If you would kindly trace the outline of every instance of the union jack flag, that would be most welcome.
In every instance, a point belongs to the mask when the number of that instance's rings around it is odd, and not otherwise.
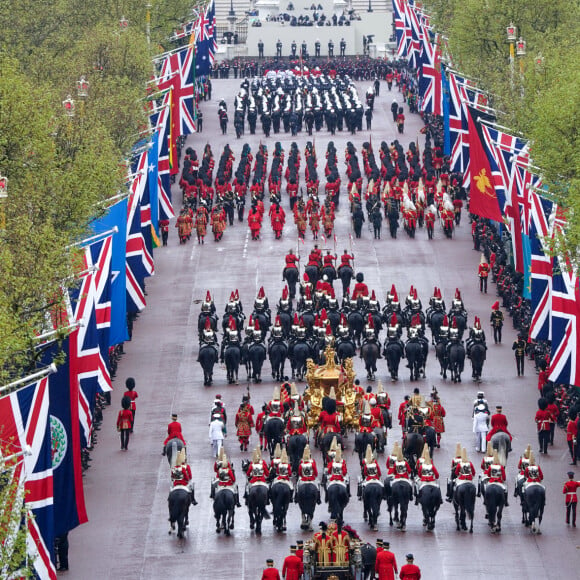
[[[488,126],[484,125],[483,130],[489,149],[494,157],[497,168],[492,174],[496,191],[500,188],[503,192],[505,202],[500,204],[501,211],[508,219],[511,234],[515,267],[516,271],[525,273],[524,245],[523,236],[527,236],[529,232],[530,202],[529,197],[529,188],[532,178],[532,173],[521,169],[523,165],[527,165],[529,161],[529,148],[526,141]]]
[[[101,339],[99,328],[99,317],[101,321],[101,328],[106,329],[110,328],[110,300],[107,308],[107,286],[110,290],[110,267],[112,247],[112,235],[85,247],[84,260],[87,269],[72,297],[75,308],[74,317],[75,321],[81,323],[76,337],[77,341],[76,359],[70,361],[71,368],[76,372],[79,384],[79,415],[81,439],[81,445],[90,447],[91,441],[95,401],[98,390],[105,392],[113,390],[108,364],[108,342]],[[96,265],[95,271],[90,269]],[[104,298],[104,303],[99,302]]]
[[[422,37],[422,51],[420,59],[421,70],[419,80],[419,94],[421,98],[420,108],[423,112],[441,116],[443,114],[442,101],[441,57],[441,53],[437,44],[438,40],[436,35],[424,27]]]
[[[158,84],[160,90],[172,90],[171,116],[175,131],[175,137],[195,133],[196,129],[194,119],[194,81],[193,68],[194,56],[192,47],[188,46],[166,57],[162,66],[162,70]]]
[[[27,521],[27,549],[29,554],[34,557],[34,567],[38,578],[55,580],[57,576],[53,559],[54,531],[53,481],[51,435],[49,416],[49,396],[48,377],[42,379],[0,399],[0,423],[2,427],[2,455],[7,456],[19,453],[29,447],[31,455],[26,455],[14,465],[13,477],[25,494],[24,501],[34,517]]]
[[[148,196],[148,190],[146,192],[148,159],[147,151],[139,155],[136,167],[136,174],[132,183],[128,206],[126,254],[127,298],[127,304],[128,312],[137,312],[142,310],[146,305],[144,290],[144,278],[154,273],[154,262],[151,250],[151,239],[147,245],[146,236],[151,236],[150,226],[145,234],[142,223],[141,203],[144,195]],[[149,209],[149,226],[150,224],[150,206]]]
[[[395,32],[397,47],[397,55],[400,59],[408,56],[407,52],[411,39],[411,32],[410,27],[407,26],[406,15],[406,0],[392,0],[393,12],[395,24]]]
[[[579,279],[571,265],[568,259],[555,257],[552,281],[552,302],[551,324],[552,344],[549,380],[556,383],[580,386],[580,368],[579,362],[580,336],[580,298]],[[565,271],[561,267],[561,263],[565,262]]]
[[[405,10],[407,26],[410,31],[410,38],[407,50],[408,63],[411,68],[419,68],[420,62],[420,55],[422,47],[422,30],[413,0],[408,0],[405,3]]]
[[[555,209],[555,204],[532,190],[530,194],[531,204],[530,238],[531,260],[531,310],[530,337],[535,340],[551,340],[551,318],[553,259],[545,249],[545,242],[551,237],[552,229],[550,222],[550,217]]]

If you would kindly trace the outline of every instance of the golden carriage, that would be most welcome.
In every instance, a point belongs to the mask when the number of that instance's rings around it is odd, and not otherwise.
[[[349,358],[345,359],[342,365],[336,363],[334,345],[329,345],[325,350],[325,365],[316,365],[312,359],[308,359],[306,377],[307,385],[304,395],[304,400],[308,405],[308,413],[307,417],[308,427],[311,429],[317,425],[319,415],[322,410],[322,402],[324,397],[336,397],[337,409],[342,419],[342,424],[345,429],[358,428],[362,395],[356,391],[354,387],[355,373],[353,367],[353,361]]]

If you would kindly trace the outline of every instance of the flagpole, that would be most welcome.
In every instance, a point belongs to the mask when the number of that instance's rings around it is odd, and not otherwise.
[[[35,340],[42,340],[49,339],[56,335],[64,333],[69,333],[82,325],[80,320],[68,326],[59,328],[55,330],[49,331],[40,335],[32,337]],[[43,346],[42,344],[38,346]]]
[[[72,244],[66,247],[67,249],[78,246],[82,247],[85,245],[92,243],[101,239],[117,233],[119,231],[116,225],[113,228],[105,232],[92,236],[88,238]],[[121,194],[124,195],[126,194]],[[111,200],[106,200],[109,201]]]
[[[4,386],[0,388],[0,393],[4,393],[6,391],[11,390],[17,387],[21,387],[28,386],[37,380],[56,372],[57,370],[56,366],[53,362],[47,367],[22,379],[15,381]]]
[[[517,134],[523,136],[523,134],[517,131],[515,131],[511,128],[503,126],[480,117],[477,117],[478,122],[480,122],[491,127],[499,129],[503,131],[509,131]],[[510,136],[512,135],[507,135]]]

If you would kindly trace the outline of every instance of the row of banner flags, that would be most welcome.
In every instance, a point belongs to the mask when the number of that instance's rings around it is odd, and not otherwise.
[[[444,154],[449,156],[451,171],[464,173],[464,186],[470,188],[470,212],[502,224],[509,230],[515,270],[524,276],[523,297],[531,301],[532,318],[529,336],[533,340],[551,340],[550,380],[562,384],[580,385],[580,299],[579,280],[568,255],[554,256],[552,250],[554,237],[566,227],[565,210],[556,204],[541,181],[541,171],[532,164],[529,141],[496,123],[496,111],[489,107],[486,93],[452,67],[452,58],[445,39],[433,30],[428,13],[415,0],[392,0],[398,58],[405,59],[417,72],[417,87],[419,111],[443,117],[444,135]]]
[[[187,27],[189,41],[185,45],[154,59],[157,66],[154,94],[146,99],[151,126],[148,139],[135,144],[128,167],[127,191],[114,198],[103,216],[89,224],[93,235],[79,244],[82,263],[78,265],[78,283],[70,290],[63,290],[63,307],[47,316],[47,326],[38,337],[39,360],[45,365],[43,369],[0,390],[0,409],[2,470],[9,470],[23,497],[29,514],[27,544],[37,578],[56,579],[53,540],[88,520],[85,506],[82,480],[81,449],[91,445],[93,414],[97,393],[110,391],[109,349],[129,339],[127,318],[145,308],[145,279],[156,271],[153,252],[158,243],[159,221],[174,217],[171,196],[171,175],[178,171],[176,147],[178,137],[195,132],[196,100],[205,75],[210,73],[216,49],[215,5],[212,0]],[[56,368],[51,363],[59,352],[65,353],[65,362]]]

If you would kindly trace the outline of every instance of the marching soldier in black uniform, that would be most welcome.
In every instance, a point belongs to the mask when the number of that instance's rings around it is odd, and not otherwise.
[[[332,40],[330,40],[328,44],[328,55],[329,57],[333,57],[334,55],[334,44]]]
[[[264,44],[262,40],[260,39],[258,43],[259,58],[264,58]]]
[[[282,57],[282,43],[280,39],[279,38],[276,44],[276,56],[278,57]]]
[[[516,365],[517,369],[518,377],[524,375],[524,361],[525,355],[526,343],[521,334],[518,334],[517,339],[513,342],[512,348],[515,352]]]
[[[492,306],[492,310],[490,320],[491,324],[493,328],[495,344],[501,344],[502,336],[502,330],[504,318],[503,312],[499,308],[499,301],[496,301]]]

